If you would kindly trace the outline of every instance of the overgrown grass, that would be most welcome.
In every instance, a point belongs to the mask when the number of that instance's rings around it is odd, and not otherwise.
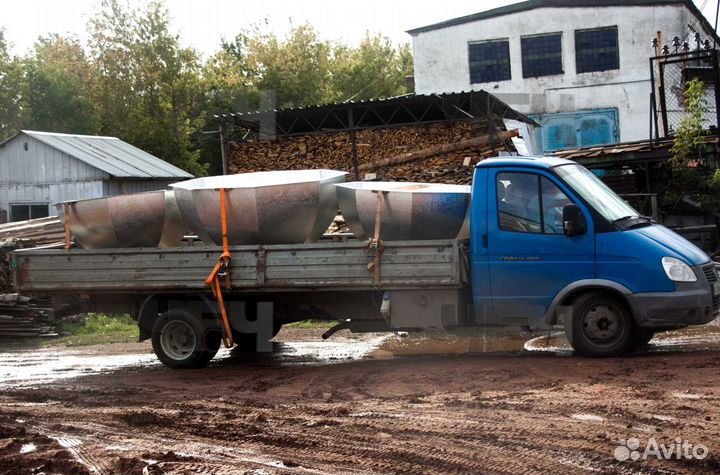
[[[96,313],[90,313],[84,319],[77,322],[62,324],[61,331],[70,335],[44,341],[48,345],[63,344],[69,346],[78,346],[107,343],[114,343],[136,341],[140,332],[137,325],[128,314],[118,314],[112,315]]]
[[[283,325],[284,327],[297,328],[328,328],[333,326],[339,322],[331,320],[316,320],[312,319],[310,320],[304,320]]]

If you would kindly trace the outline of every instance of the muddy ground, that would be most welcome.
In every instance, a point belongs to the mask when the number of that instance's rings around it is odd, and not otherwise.
[[[573,356],[561,338],[540,336],[525,344],[530,335],[499,338],[484,335],[352,336],[339,334],[328,342],[320,342],[318,329],[282,330],[275,354],[257,357],[222,352],[206,370],[172,371],[155,362],[147,343],[0,352],[0,474],[180,474],[431,473],[560,473],[719,473],[720,462],[720,326],[658,336],[647,349],[630,357],[596,360]],[[708,448],[703,460],[679,458],[618,461],[614,455],[621,442],[634,437],[640,440],[639,454],[651,438],[669,447],[678,438]]]

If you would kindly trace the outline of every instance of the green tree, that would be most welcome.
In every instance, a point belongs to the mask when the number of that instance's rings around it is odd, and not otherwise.
[[[688,160],[694,155],[697,159],[700,147],[703,143],[703,137],[708,133],[704,126],[704,116],[709,110],[706,95],[706,91],[703,82],[695,78],[685,84],[684,101],[685,110],[676,129],[674,136],[674,143],[670,151],[673,155],[672,162],[673,166],[685,166]]]
[[[9,46],[5,39],[4,30],[0,28],[0,141],[4,140],[18,131],[21,127],[25,110],[23,104],[23,96],[22,92],[24,85],[24,81],[22,65],[18,58],[11,56],[9,52]]]
[[[88,23],[89,41],[89,52],[94,73],[93,93],[100,117],[100,127],[103,133],[123,138],[133,126],[129,119],[131,110],[135,105],[137,98],[133,91],[132,55],[133,43],[132,25],[134,16],[127,6],[122,4],[117,0],[102,0],[100,8]]]
[[[91,34],[90,48],[97,77],[95,95],[97,103],[101,105],[101,128],[104,133],[117,136],[141,148],[197,175],[206,174],[207,166],[201,161],[200,152],[195,143],[205,121],[204,108],[205,95],[202,89],[200,58],[193,49],[180,47],[178,36],[169,31],[169,13],[162,2],[154,1],[146,4],[143,10],[133,10],[116,0],[104,0],[99,11],[88,24]]]
[[[408,44],[395,48],[388,37],[383,37],[379,34],[372,35],[368,32],[357,48],[338,46],[335,51],[335,60],[333,64],[333,78],[335,93],[335,99],[340,101],[390,97],[412,92],[406,84],[406,77],[413,74],[412,55]]]
[[[46,37],[41,37],[36,43],[32,52],[25,60],[24,64],[26,80],[25,98],[29,111],[28,127],[39,130],[68,133],[95,134],[99,132],[99,119],[92,93],[92,80],[90,64],[80,43],[75,39],[53,35]]]

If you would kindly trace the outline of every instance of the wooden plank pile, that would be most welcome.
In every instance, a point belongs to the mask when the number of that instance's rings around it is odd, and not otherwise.
[[[8,239],[0,243],[0,338],[12,338],[58,336],[54,309],[46,307],[33,299],[16,294],[12,288],[10,254],[15,249],[34,247],[33,241],[28,239]]]
[[[515,152],[510,136],[490,133],[488,141],[473,141],[489,134],[487,122],[467,121],[460,122],[361,130],[356,132],[356,148],[362,179],[366,173],[375,173],[378,179],[394,181],[413,181],[470,184],[474,165],[481,160],[506,151]],[[321,168],[353,171],[351,135],[347,132],[341,132],[278,138],[274,140],[258,140],[242,142],[231,142],[229,168],[231,173],[241,173],[258,171]],[[399,160],[403,157],[411,157],[411,160]]]
[[[50,308],[41,307],[33,300],[15,293],[9,294],[0,294],[0,338],[41,337],[58,336],[54,310]]]
[[[64,241],[64,227],[57,215],[52,217],[42,218],[25,221],[13,222],[0,225],[0,243],[8,239],[30,239],[37,245],[42,245],[55,243]]]

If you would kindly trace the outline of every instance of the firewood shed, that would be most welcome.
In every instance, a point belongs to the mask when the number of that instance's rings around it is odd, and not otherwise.
[[[522,138],[530,138],[535,122],[484,90],[458,93],[421,95],[412,94],[390,98],[274,110],[231,113],[215,116],[221,123],[220,133],[226,173],[315,168],[326,168],[349,171],[354,179],[376,179],[467,184],[471,183],[473,166],[480,160],[503,153],[526,153],[531,144],[524,142]]]

